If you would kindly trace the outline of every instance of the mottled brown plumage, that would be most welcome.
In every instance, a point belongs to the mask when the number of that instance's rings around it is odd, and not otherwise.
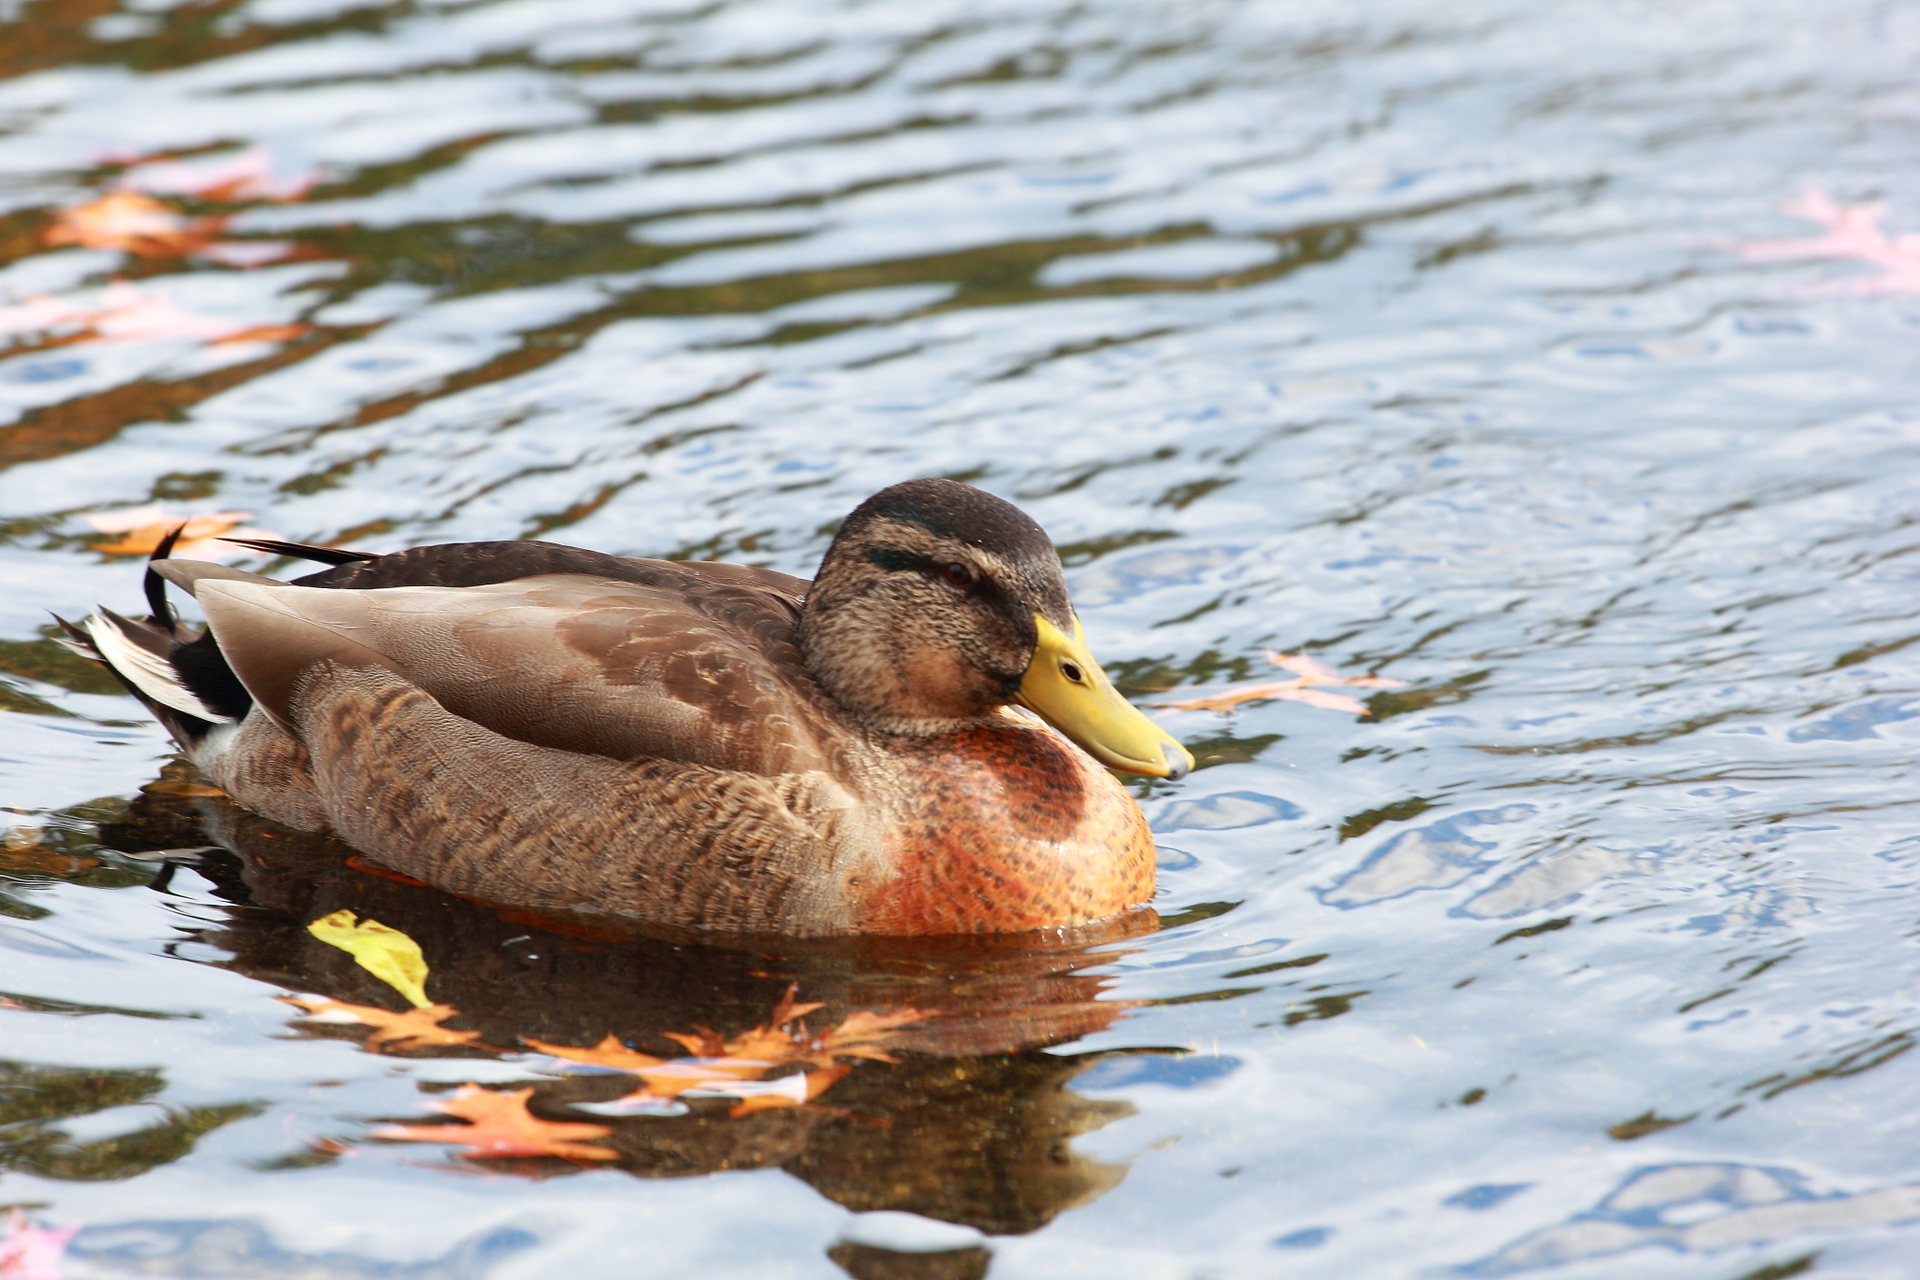
[[[96,614],[85,635],[103,661],[145,647],[115,668],[174,730],[209,777],[241,803],[296,829],[331,829],[390,868],[462,895],[524,907],[616,912],[676,926],[800,934],[1012,931],[1087,923],[1143,903],[1153,892],[1153,846],[1138,808],[1103,766],[1017,701],[1028,672],[1047,662],[1129,715],[1084,651],[1046,648],[1076,627],[1053,545],[1034,522],[1002,501],[950,481],[916,481],[880,493],[849,515],[813,583],[752,567],[629,559],[532,542],[436,546],[342,564],[287,585],[219,567],[164,561],[155,571],[196,593],[209,619],[210,639]],[[213,708],[235,676],[252,703],[235,725]],[[152,653],[171,644],[179,681],[155,680]],[[1167,745],[1163,772],[1179,773],[1184,752]],[[228,684],[195,674],[225,661]]]

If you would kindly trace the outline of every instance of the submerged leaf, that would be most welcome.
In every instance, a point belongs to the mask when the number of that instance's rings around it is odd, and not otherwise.
[[[352,910],[342,909],[310,923],[307,931],[320,940],[348,952],[361,967],[391,986],[416,1007],[428,1007],[430,1003],[423,989],[429,970],[418,944],[406,934],[370,918],[356,923]]]
[[[447,1029],[438,1024],[458,1014],[458,1010],[448,1005],[432,1004],[399,1013],[372,1006],[350,1004],[318,996],[289,996],[275,998],[305,1010],[308,1021],[355,1024],[376,1028],[363,1047],[376,1053],[383,1044],[401,1050],[478,1044],[481,1032]]]
[[[589,1123],[545,1121],[530,1114],[526,1104],[534,1091],[531,1087],[511,1092],[495,1092],[470,1083],[462,1086],[450,1099],[428,1105],[469,1122],[463,1125],[387,1125],[372,1130],[370,1136],[389,1140],[452,1144],[467,1148],[461,1154],[467,1158],[554,1156],[575,1160],[613,1160],[619,1155],[611,1148],[585,1144],[582,1140],[605,1137],[613,1132],[610,1126]]]

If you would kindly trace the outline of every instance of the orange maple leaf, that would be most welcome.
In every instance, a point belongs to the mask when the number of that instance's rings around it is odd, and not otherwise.
[[[740,1117],[757,1111],[802,1105],[815,1099],[852,1070],[850,1065],[838,1065],[795,1076],[765,1083],[773,1087],[748,1093],[727,1113],[733,1117]],[[778,1086],[787,1086],[792,1081],[799,1085],[791,1091]]]
[[[1373,676],[1345,677],[1304,654],[1286,655],[1268,649],[1265,654],[1270,663],[1295,673],[1295,679],[1230,686],[1217,693],[1178,701],[1163,701],[1149,704],[1171,710],[1207,710],[1225,713],[1246,702],[1268,699],[1292,700],[1323,708],[1367,715],[1370,710],[1357,699],[1315,687],[1325,685],[1374,688],[1403,688],[1404,682]]]
[[[771,1107],[796,1106],[812,1100],[852,1069],[838,1058],[895,1061],[882,1048],[896,1028],[924,1021],[929,1015],[913,1008],[886,1014],[859,1011],[817,1037],[798,1019],[824,1006],[794,1001],[797,984],[789,987],[765,1023],[729,1040],[710,1028],[698,1027],[694,1033],[662,1033],[691,1051],[687,1057],[664,1059],[630,1049],[611,1034],[596,1046],[577,1049],[522,1037],[531,1048],[563,1059],[609,1067],[640,1077],[642,1088],[606,1105],[632,1104],[635,1108],[686,1094],[740,1098],[731,1114],[742,1115]],[[767,1080],[768,1071],[793,1063],[812,1063],[819,1070]]]
[[[522,1036],[523,1042],[537,1051],[568,1060],[608,1067],[641,1077],[644,1083],[641,1093],[660,1098],[672,1098],[687,1090],[721,1086],[737,1080],[755,1080],[780,1062],[729,1056],[696,1056],[666,1059],[634,1051],[610,1034],[598,1045],[586,1049],[557,1045]]]
[[[531,1087],[511,1092],[495,1092],[468,1082],[447,1100],[428,1104],[435,1109],[468,1121],[465,1125],[387,1125],[371,1130],[370,1136],[387,1140],[444,1143],[467,1148],[459,1154],[466,1158],[553,1156],[574,1160],[617,1160],[617,1150],[588,1144],[581,1140],[606,1137],[612,1132],[611,1126],[587,1123],[546,1121],[531,1115],[526,1106],[534,1091]]]
[[[159,200],[139,192],[122,190],[109,193],[86,203],[61,210],[42,238],[48,246],[72,245],[95,249],[118,249],[146,257],[182,256],[203,249],[223,227],[226,219],[218,217],[187,219]]]
[[[176,558],[214,560],[224,556],[248,553],[247,549],[221,541],[227,533],[242,537],[278,539],[279,534],[240,526],[252,512],[229,511],[193,516],[173,515],[156,505],[121,511],[86,515],[85,520],[99,532],[124,534],[117,540],[96,544],[94,550],[117,555],[144,555],[152,553],[173,527],[185,525],[172,553]]]
[[[275,998],[306,1011],[306,1021],[365,1025],[376,1029],[363,1045],[370,1052],[379,1052],[381,1044],[403,1049],[473,1045],[484,1048],[479,1042],[480,1032],[448,1029],[438,1025],[459,1012],[446,1004],[432,1004],[398,1013],[377,1007],[350,1004],[318,996],[284,996]]]

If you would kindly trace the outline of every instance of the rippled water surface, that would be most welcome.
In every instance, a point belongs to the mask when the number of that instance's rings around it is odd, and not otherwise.
[[[124,1277],[982,1277],[1911,1277],[1920,1249],[1920,849],[1912,761],[1920,735],[1920,415],[1913,404],[1920,232],[1920,10],[1891,0],[1368,4],[1006,0],[398,0],[0,0],[0,687],[0,1206],[18,1205],[0,1274]],[[743,560],[808,575],[839,515],[881,485],[923,474],[963,478],[1023,504],[1059,542],[1094,648],[1142,703],[1282,678],[1267,649],[1405,683],[1362,689],[1368,716],[1274,698],[1164,714],[1204,767],[1139,791],[1163,849],[1159,929],[1017,943],[698,947],[552,926],[344,865],[341,850],[268,830],[184,775],[135,701],[51,643],[48,611],[139,610],[139,525],[188,514],[377,551],[465,538],[540,537],[618,553]],[[723,1097],[609,1117],[631,1078],[571,1069],[524,1041],[676,1051],[660,1032],[751,1028],[795,982],[818,1031],[857,1011],[938,1011],[805,1105],[735,1114]],[[367,1052],[365,1027],[296,1021],[287,993],[403,1010],[397,992],[304,926],[342,908],[410,934],[473,1045]],[[613,1159],[478,1159],[373,1132],[428,1121],[464,1082],[533,1090],[534,1115],[605,1126]]]

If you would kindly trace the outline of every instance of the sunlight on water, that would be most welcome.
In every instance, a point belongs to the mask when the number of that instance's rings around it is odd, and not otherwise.
[[[1920,866],[1909,784],[1920,721],[1914,342],[1920,315],[1920,188],[1910,160],[1920,17],[1879,3],[1329,5],[777,0],[0,0],[0,871],[0,1209],[0,1274],[118,1276],[1220,1277],[1909,1275],[1920,1236],[1913,894]],[[927,474],[962,478],[1020,503],[1058,542],[1091,640],[1116,681],[1193,749],[1194,775],[1138,788],[1161,848],[1160,922],[1029,941],[693,944],[525,916],[368,872],[339,846],[270,829],[168,763],[169,741],[110,677],[59,649],[48,613],[139,609],[141,550],[177,518],[371,550],[516,536],[810,574],[837,520],[874,489]],[[1170,707],[1312,672],[1331,669],[1280,695]],[[513,1141],[443,1141],[480,1107]],[[205,542],[204,554],[285,576],[288,566]]]

